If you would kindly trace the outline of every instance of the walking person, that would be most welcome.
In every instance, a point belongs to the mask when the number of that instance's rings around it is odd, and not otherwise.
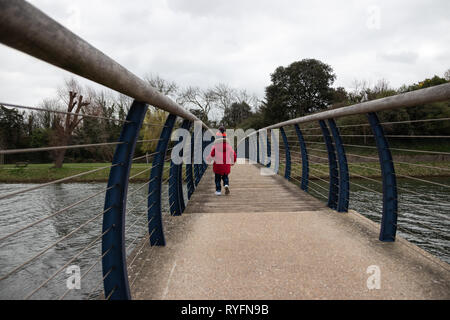
[[[208,162],[213,161],[213,171],[215,174],[215,182],[216,188],[215,195],[220,196],[221,194],[221,186],[222,180],[224,187],[225,191],[225,195],[230,194],[229,179],[228,175],[229,175],[231,170],[231,166],[235,164],[237,156],[231,145],[227,142],[225,128],[222,126],[220,126],[216,136],[215,142],[208,157]]]

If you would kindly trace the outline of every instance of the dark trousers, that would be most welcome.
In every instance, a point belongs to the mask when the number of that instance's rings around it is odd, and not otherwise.
[[[228,175],[225,175],[215,174],[215,177],[216,191],[221,191],[221,180],[223,180],[224,187],[226,185],[229,185],[229,182]]]

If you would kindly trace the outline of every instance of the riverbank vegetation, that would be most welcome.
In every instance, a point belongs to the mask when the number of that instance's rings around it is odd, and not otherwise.
[[[387,80],[381,80],[373,86],[365,81],[355,81],[353,90],[333,86],[336,76],[331,66],[316,59],[304,59],[291,63],[288,67],[279,66],[271,75],[271,84],[267,86],[264,99],[259,98],[243,89],[237,89],[221,83],[205,89],[194,87],[181,88],[174,82],[165,80],[157,76],[146,76],[148,83],[186,108],[211,127],[224,125],[228,128],[259,129],[271,124],[317,112],[390,96],[450,82],[450,71],[444,77],[434,76],[410,85],[404,85],[397,89],[391,88]],[[89,87],[83,87],[73,79],[68,79],[58,90],[57,96],[44,99],[37,107],[47,111],[20,110],[0,105],[0,149],[8,150],[70,145],[98,144],[116,142],[132,102],[131,98],[109,91],[97,91]],[[450,113],[450,101],[413,106],[378,113],[391,147],[394,157],[400,156],[405,161],[444,162],[449,162],[450,152]],[[97,166],[112,161],[115,145],[102,146],[0,155],[1,176],[0,181],[21,181],[26,178],[20,176],[24,172],[36,172],[29,179],[39,181],[47,180],[45,173],[54,178],[77,171],[81,167]],[[336,119],[349,158],[361,156],[378,156],[365,114]],[[135,158],[154,153],[160,132],[168,114],[153,107],[149,107],[135,152]],[[324,141],[317,123],[306,123],[301,126],[306,141],[310,144],[308,149],[318,149]],[[81,179],[104,179],[104,172],[98,172]],[[16,168],[16,164],[22,162],[31,163],[27,168]],[[41,163],[53,163],[55,170],[49,165],[33,165]]]
[[[40,183],[52,181],[83,173],[89,171],[104,168],[95,172],[71,179],[69,182],[107,182],[111,164],[109,163],[67,163],[61,168],[56,168],[51,164],[30,164],[25,167],[17,167],[14,165],[4,165],[0,167],[0,183]],[[412,164],[395,163],[395,167],[397,175],[406,175],[416,177],[450,176],[450,162],[434,161],[420,161]],[[376,162],[351,162],[349,165],[350,173],[353,178],[360,176],[372,178],[380,177],[379,164]],[[130,172],[131,182],[144,182],[149,180],[150,174],[151,164],[141,163],[133,164]],[[310,164],[311,179],[328,177],[328,166],[326,162]],[[301,174],[301,165],[299,159],[293,159],[292,168],[292,176],[299,178]],[[169,175],[169,170],[165,170],[163,180],[167,179]],[[279,172],[284,173],[284,165],[280,163]],[[165,168],[169,168],[169,162],[166,162]]]

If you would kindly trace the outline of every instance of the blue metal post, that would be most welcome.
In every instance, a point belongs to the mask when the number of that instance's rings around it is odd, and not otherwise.
[[[309,164],[307,151],[305,141],[303,137],[303,135],[298,125],[296,123],[294,126],[295,128],[299,143],[301,151],[302,163],[302,171],[301,184],[301,188],[302,190],[306,191],[308,190],[309,168]]]
[[[161,196],[162,188],[162,179],[166,154],[169,141],[176,119],[176,115],[169,114],[166,120],[165,125],[162,130],[157,146],[155,155],[153,159],[152,168],[150,176],[148,207],[148,221],[150,240],[150,244],[152,245],[165,246],[165,241],[162,222]]]
[[[250,148],[249,139],[247,136],[244,141],[245,145],[245,159],[250,159]]]
[[[285,178],[289,180],[290,179],[291,169],[291,160],[289,144],[288,140],[283,127],[280,127],[280,133],[281,133],[285,149],[285,155],[286,159],[285,168]]]
[[[379,239],[380,241],[389,242],[395,241],[397,226],[397,213],[398,207],[396,178],[392,156],[389,147],[387,139],[385,138],[383,129],[376,114],[377,113],[368,113],[368,119],[376,142],[382,174],[383,188],[383,209],[381,223],[381,227]]]
[[[337,154],[339,170],[339,193],[337,209],[338,212],[348,212],[349,200],[349,193],[350,189],[349,182],[349,173],[347,160],[342,140],[335,122],[334,119],[328,119],[328,123],[335,143]]]
[[[200,178],[202,178],[206,169],[206,163],[203,156],[204,154],[205,149],[206,145],[206,141],[203,140],[205,130],[202,127],[202,161],[200,174]]]
[[[113,187],[106,192],[104,210],[110,210],[103,217],[102,233],[104,234],[102,238],[102,253],[109,251],[102,259],[102,270],[104,278],[104,291],[105,297],[110,296],[110,299],[117,300],[131,299],[128,280],[125,243],[125,219],[129,176],[134,152],[140,129],[147,110],[147,104],[134,101],[128,114],[120,135],[119,142],[125,143],[117,145],[112,164],[115,165],[111,169],[108,182],[108,188]]]
[[[182,174],[182,164],[176,164],[171,160],[170,168],[169,183],[169,203],[170,211],[171,215],[176,216],[181,215],[185,208],[182,185],[183,187]],[[190,120],[184,120],[180,129],[189,130],[190,124]],[[186,142],[181,135],[178,140],[178,144],[182,143],[185,144]],[[183,157],[183,150],[182,148],[178,157]]]
[[[319,122],[320,127],[321,127],[328,154],[329,166],[329,186],[328,207],[335,210],[337,209],[338,196],[339,176],[338,170],[335,150],[332,142],[330,134],[325,121],[321,120]]]
[[[193,164],[194,142],[194,135],[192,132],[191,137],[191,144],[190,146],[191,150],[190,159],[190,163],[186,163],[185,169],[186,171],[186,176],[188,195],[188,199],[190,199],[195,189],[194,183],[193,172]]]
[[[205,141],[204,145],[204,149],[203,153],[204,153],[208,156],[211,152],[211,143],[215,141],[215,138],[212,134],[209,141]],[[205,172],[208,167],[208,164],[205,160],[204,163],[205,170],[204,170]],[[209,131],[208,134],[210,134]]]
[[[257,163],[260,163],[260,153],[259,155],[260,151],[259,138],[259,132],[256,132],[256,149],[257,155],[256,159]]]
[[[194,163],[194,177],[195,186],[196,188],[199,183],[201,178],[201,163]],[[203,149],[195,146],[195,144],[199,143],[202,144],[202,137],[199,139],[198,135],[201,135],[201,131],[197,132],[197,133],[194,137],[195,132],[196,133],[194,129],[194,131],[193,138],[194,136],[193,144],[193,151],[192,156],[195,162],[195,158],[194,153]]]
[[[267,167],[269,168],[271,165],[271,148],[270,139],[270,135],[271,134],[267,133],[267,156],[268,162],[266,166]]]

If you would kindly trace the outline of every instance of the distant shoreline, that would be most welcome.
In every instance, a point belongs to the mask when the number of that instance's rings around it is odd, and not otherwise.
[[[105,169],[81,176],[67,181],[67,183],[92,183],[107,182],[109,177],[109,171],[110,163],[66,163],[59,169],[53,168],[51,164],[30,164],[22,168],[17,167],[13,164],[3,165],[0,166],[0,183],[4,184],[11,183],[44,183],[53,181],[75,175],[92,170],[105,167]],[[441,178],[450,177],[450,161],[429,161],[411,164],[395,164],[395,169],[399,179],[403,175],[418,178]],[[360,162],[354,163],[350,162],[349,165],[351,179],[362,179],[366,178],[381,179],[380,169],[378,162]],[[137,176],[129,181],[132,183],[148,182],[151,170],[151,164],[141,163],[134,163],[131,169],[130,176]],[[327,163],[310,162],[310,180],[328,179],[328,168]],[[301,169],[301,165],[297,162],[293,161],[291,168],[291,177],[300,181]],[[163,177],[164,180],[169,177],[169,170],[165,170]],[[278,173],[283,174],[284,170],[283,164],[280,164]],[[167,161],[165,168],[170,167]]]

